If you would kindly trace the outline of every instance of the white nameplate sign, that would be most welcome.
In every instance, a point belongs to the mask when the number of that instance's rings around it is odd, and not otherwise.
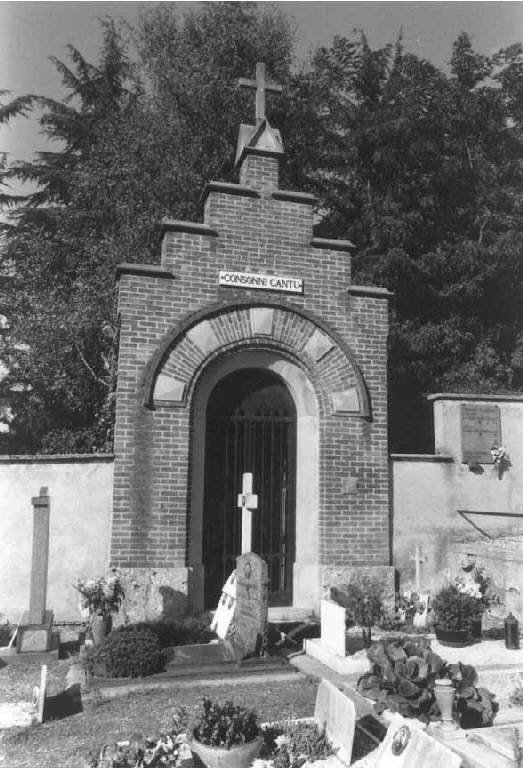
[[[219,284],[231,287],[235,287],[289,292],[303,294],[303,280],[299,278],[285,277],[273,275],[265,275],[221,270],[219,273]]]

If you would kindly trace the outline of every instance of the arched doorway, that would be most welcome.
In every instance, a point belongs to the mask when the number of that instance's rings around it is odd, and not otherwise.
[[[293,605],[293,570],[295,555],[296,463],[296,409],[292,396],[280,377],[271,371],[263,368],[242,368],[226,375],[215,385],[209,396],[206,413],[202,559],[205,569],[204,600],[206,609],[215,607],[224,581],[235,566],[235,558],[241,551],[241,511],[237,505],[237,498],[242,489],[242,474],[248,471],[253,474],[253,492],[258,495],[258,507],[252,514],[252,550],[267,560],[269,576],[269,604],[273,606]]]

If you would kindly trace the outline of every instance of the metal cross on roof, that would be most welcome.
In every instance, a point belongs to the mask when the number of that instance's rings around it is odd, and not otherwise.
[[[255,111],[256,123],[260,123],[265,117],[265,92],[281,93],[282,86],[266,81],[265,76],[265,64],[259,61],[256,65],[256,79],[254,80],[243,78],[238,79],[241,87],[248,88],[256,90],[256,109]]]

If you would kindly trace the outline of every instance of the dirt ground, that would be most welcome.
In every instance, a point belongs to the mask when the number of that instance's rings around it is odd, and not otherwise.
[[[176,707],[183,706],[190,710],[199,703],[204,695],[223,700],[231,699],[255,709],[262,721],[308,716],[313,714],[318,681],[296,674],[296,680],[254,680],[245,682],[186,686],[174,680],[169,689],[154,690],[106,699],[93,694],[83,699],[83,711],[65,718],[46,721],[43,725],[27,729],[12,729],[0,732],[0,768],[88,768],[92,756],[98,756],[102,747],[123,740],[133,740],[156,735],[169,730]],[[0,669],[0,702],[30,701],[33,688],[40,680],[40,663],[8,664]],[[65,678],[70,664],[68,660],[48,662],[49,695],[55,695],[65,688]]]

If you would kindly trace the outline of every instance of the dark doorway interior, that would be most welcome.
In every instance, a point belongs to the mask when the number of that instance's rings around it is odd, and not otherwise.
[[[241,511],[237,506],[237,498],[242,488],[242,475],[247,471],[253,473],[253,493],[258,494],[258,509],[252,513],[252,550],[267,560],[269,576],[269,605],[292,605],[292,574],[295,552],[295,483],[296,409],[290,393],[279,377],[266,369],[241,369],[224,377],[211,392],[207,407],[203,531],[203,563],[205,567],[205,608],[216,607],[223,583],[235,566],[235,559],[241,550]]]

